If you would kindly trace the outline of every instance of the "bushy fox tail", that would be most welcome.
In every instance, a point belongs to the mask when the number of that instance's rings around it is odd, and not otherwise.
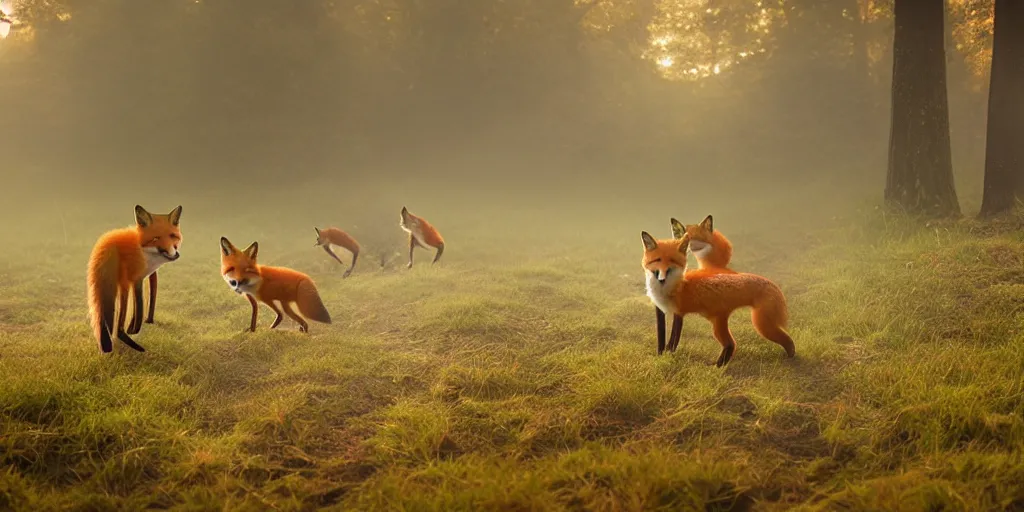
[[[305,317],[315,321],[330,324],[331,318],[313,282],[309,280],[304,280],[299,283],[297,293],[296,303],[301,314]]]
[[[111,247],[94,250],[90,259],[87,274],[88,301],[91,324],[100,349],[104,353],[112,352],[112,345],[111,334],[114,324],[115,302],[117,295],[119,257],[116,248]]]
[[[780,288],[775,284],[768,281],[763,293],[757,300],[753,306],[751,319],[755,330],[763,337],[782,346],[786,352],[787,356],[791,357],[795,356],[795,344],[785,329],[788,322],[788,308],[786,300]]]

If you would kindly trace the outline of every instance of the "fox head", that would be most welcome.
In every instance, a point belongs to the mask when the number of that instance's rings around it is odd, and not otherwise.
[[[689,236],[689,249],[696,257],[701,258],[710,250],[714,234],[713,223],[713,219],[711,215],[707,215],[699,224],[693,225],[684,225],[675,218],[671,219],[673,238],[678,240],[683,238],[685,234]]]
[[[418,223],[418,219],[408,211],[407,207],[403,206],[401,213],[401,226],[406,229],[410,230],[416,227]]]
[[[179,223],[182,210],[182,206],[178,206],[168,214],[151,214],[139,205],[135,205],[136,226],[139,233],[142,247],[144,252],[161,256],[169,261],[174,261],[180,257],[179,249],[182,239]]]
[[[314,227],[317,237],[316,243],[315,241],[314,246],[315,247],[327,245],[329,241],[325,235],[321,231],[318,227]]]
[[[690,241],[688,236],[684,233],[682,239],[664,240],[657,240],[644,230],[642,234],[644,249],[642,265],[646,273],[648,288],[674,287],[681,279],[687,268],[687,255],[688,245]]]
[[[220,241],[221,249],[221,269],[222,277],[232,290],[240,294],[244,293],[253,294],[258,290],[262,280],[258,264],[256,260],[258,251],[258,243],[254,241],[246,249],[241,251],[236,247],[225,237],[221,237]]]

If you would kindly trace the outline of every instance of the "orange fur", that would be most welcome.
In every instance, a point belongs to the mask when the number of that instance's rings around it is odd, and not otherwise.
[[[258,308],[255,299],[267,305],[278,314],[271,328],[276,328],[282,319],[282,311],[299,324],[301,331],[308,332],[308,323],[292,309],[291,304],[296,304],[302,316],[318,322],[331,324],[330,315],[323,303],[314,282],[308,275],[292,269],[281,267],[262,266],[257,263],[258,244],[254,241],[245,251],[240,251],[226,239],[221,237],[221,272],[223,277],[236,292],[246,294],[253,308],[250,330],[255,331]],[[281,309],[274,303],[280,301]]]
[[[429,247],[437,249],[435,256],[432,263],[436,263],[440,258],[444,251],[445,247],[444,239],[436,228],[423,218],[410,213],[406,207],[403,207],[401,211],[400,224],[403,230],[409,233],[409,261],[407,265],[410,269],[413,265],[413,252],[416,245],[420,245],[424,247]]]
[[[93,331],[102,352],[112,352],[111,334],[117,334],[118,338],[136,350],[144,351],[124,331],[127,298],[130,291],[141,291],[141,280],[156,270],[151,270],[150,260],[169,261],[176,259],[182,238],[179,225],[181,206],[166,215],[149,214],[140,206],[136,206],[136,226],[109,231],[99,238],[90,255],[87,272],[87,295],[90,317]],[[114,330],[115,302],[120,299],[118,327]],[[135,315],[140,315],[141,296],[136,294]],[[147,258],[147,248],[152,251]]]
[[[322,230],[317,229],[318,237],[318,241],[317,245],[323,245],[327,243],[344,248],[349,251],[355,254],[360,252],[360,246],[354,238],[343,230],[334,227],[330,227]]]
[[[788,310],[785,297],[777,285],[770,280],[759,275],[735,272],[727,269],[710,268],[686,270],[686,256],[689,239],[688,235],[672,240],[656,240],[644,233],[644,252],[642,264],[648,275],[648,294],[663,313],[681,317],[693,313],[703,316],[712,323],[715,337],[723,347],[717,365],[722,366],[730,360],[735,350],[735,341],[728,327],[728,319],[734,310],[744,307],[751,307],[754,327],[760,335],[782,346],[790,358],[796,353],[793,341],[785,330],[788,319]],[[673,351],[677,339],[668,348]]]
[[[315,246],[323,247],[327,254],[343,265],[344,264],[331,248],[332,245],[343,247],[352,253],[352,261],[342,277],[346,278],[352,273],[359,255],[360,250],[360,246],[355,239],[345,232],[337,228],[330,227],[323,230],[315,228],[317,235],[317,240]]]
[[[710,246],[710,250],[698,252],[691,250],[693,252],[699,268],[703,269],[712,268],[733,272],[728,266],[731,260],[733,249],[731,242],[719,231],[713,229],[712,216],[708,215],[700,224],[683,225],[676,219],[671,219],[674,238],[679,239],[685,234],[689,236],[692,245],[694,241]]]

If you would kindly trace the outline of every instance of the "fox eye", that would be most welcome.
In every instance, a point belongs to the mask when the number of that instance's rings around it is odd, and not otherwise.
[[[172,240],[178,240],[180,237],[178,235],[174,234],[171,234],[169,235]]]
[[[233,267],[228,267],[224,272],[225,274],[230,273],[235,271],[235,268]]]

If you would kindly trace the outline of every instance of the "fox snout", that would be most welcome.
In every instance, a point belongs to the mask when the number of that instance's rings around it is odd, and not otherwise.
[[[650,271],[655,278],[658,283],[662,285],[665,284],[672,269],[673,268],[669,268],[665,269],[652,270]]]
[[[232,287],[243,287],[248,285],[251,281],[247,278],[240,279],[242,280],[230,279],[228,280],[228,284]]]
[[[158,248],[159,253],[164,257],[170,261],[175,261],[180,257],[180,253],[177,246],[173,246],[173,253],[163,248]]]

